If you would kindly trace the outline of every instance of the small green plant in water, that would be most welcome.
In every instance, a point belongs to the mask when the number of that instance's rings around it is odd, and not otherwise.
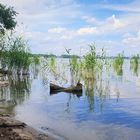
[[[39,65],[40,63],[40,57],[38,56],[33,56],[33,62],[35,65]]]
[[[52,56],[53,57],[49,58],[46,59],[43,67],[49,71],[49,72],[54,74],[55,76],[57,73],[57,69],[56,58]]]
[[[84,56],[84,65],[86,69],[90,69],[94,70],[94,69],[96,66],[97,62],[97,58],[95,45],[89,45],[90,48],[90,52]]]
[[[88,77],[88,74],[90,78],[92,74],[92,77],[93,75],[96,80],[97,74],[98,76],[102,74],[103,67],[105,63],[105,52],[103,48],[101,52],[102,53],[97,54],[95,45],[94,44],[90,44],[92,45],[89,45],[90,49],[90,51],[86,54],[81,62],[82,69],[84,70],[84,74],[85,72]]]
[[[56,58],[55,57],[51,57],[50,60],[50,65],[52,69],[56,69]]]
[[[139,62],[140,57],[138,53],[137,55],[135,55],[131,58],[130,63],[130,68],[132,71],[134,75],[138,76]]]
[[[116,72],[118,76],[122,76],[123,72],[123,69],[124,57],[123,53],[119,54],[118,55],[114,60],[113,63],[113,67]]]
[[[71,70],[77,72],[79,67],[78,58],[77,57],[73,55],[71,59],[70,60],[70,66]]]

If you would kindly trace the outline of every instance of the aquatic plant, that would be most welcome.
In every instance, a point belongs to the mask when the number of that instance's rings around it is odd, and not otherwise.
[[[123,72],[123,69],[122,69],[124,61],[124,56],[122,52],[121,54],[117,54],[119,55],[114,59],[113,63],[113,67],[118,76],[122,76]]]
[[[56,67],[56,58],[55,57],[51,57],[50,60],[50,65],[54,70]]]
[[[27,74],[29,71],[29,67],[30,63],[31,63],[29,50],[25,41],[20,37],[15,37],[14,35],[10,34],[11,35],[7,34],[6,35],[5,34],[1,40],[3,40],[0,42],[0,46],[2,46],[1,49],[0,54],[0,58],[1,68],[3,71],[3,72],[8,69],[8,70],[11,74],[12,72],[20,74],[22,73]]]
[[[77,72],[79,67],[78,58],[76,56],[72,56],[72,58],[70,60],[70,66],[71,70],[76,72],[76,70]]]
[[[55,57],[51,56],[50,58],[45,58],[43,66],[43,69],[46,70],[51,74],[52,74],[52,77],[53,75],[57,77],[58,73],[57,72],[57,62]]]
[[[106,54],[104,50],[105,49],[100,49],[102,50],[98,53],[97,53],[95,44],[91,44],[90,46],[89,44],[90,49],[88,53],[84,56],[80,63],[81,63],[80,66],[82,72],[80,73],[82,73],[82,77],[86,77],[87,80],[88,77],[91,78],[91,75],[95,80],[97,77],[101,77],[103,71],[104,65],[105,67],[106,60],[105,56]]]
[[[12,69],[17,70],[17,73],[21,73],[21,71],[25,73],[27,73],[29,71],[29,67],[31,63],[30,54],[28,49],[26,45],[26,42],[20,37],[16,37],[10,47],[8,51],[8,69]]]
[[[40,63],[40,58],[41,57],[37,56],[34,55],[32,59],[32,60],[35,65],[39,65]]]
[[[80,80],[80,68],[79,70],[80,66],[79,68],[79,62],[77,57],[73,55],[69,60],[70,62],[70,66],[71,80],[71,84],[73,85],[77,84]]]
[[[138,53],[137,55],[134,55],[130,60],[130,69],[132,70],[133,74],[136,74],[134,75],[138,76],[139,62],[140,57]]]
[[[91,44],[93,45],[89,45],[90,49],[89,53],[87,53],[84,57],[84,66],[86,69],[90,69],[94,70],[96,66],[97,62],[97,57],[95,45]]]

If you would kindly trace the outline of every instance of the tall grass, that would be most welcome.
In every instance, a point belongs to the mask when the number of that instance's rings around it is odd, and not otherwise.
[[[36,65],[40,65],[41,61],[39,56],[33,55],[32,59],[32,63],[34,63]]]
[[[20,37],[15,37],[15,36],[11,34],[12,35],[6,35],[4,36],[2,41],[0,42],[1,48],[0,53],[0,57],[1,69],[5,70],[8,69],[8,71],[16,73],[21,74],[21,73],[26,74],[29,72],[29,66],[31,63],[30,55],[29,50],[25,41]]]
[[[21,39],[23,38],[16,38],[11,46],[10,45],[8,60],[8,69],[12,69],[17,70],[18,73],[22,72],[21,71],[26,73],[27,72],[29,71],[29,67],[31,63],[31,61],[29,51],[26,47],[26,45],[24,41],[24,40]]]
[[[74,85],[78,83],[79,81],[80,83],[80,66],[79,59],[74,55],[70,58],[69,63],[70,61],[70,66],[71,80],[71,84]]]
[[[97,62],[97,60],[96,47],[93,45],[89,45],[90,49],[89,53],[87,53],[84,57],[84,66],[86,69],[90,69],[94,70],[96,66]]]
[[[71,59],[70,57],[70,67],[73,72],[77,72],[79,67],[78,57],[77,59],[77,57],[73,55]]]
[[[84,56],[81,62],[81,65],[83,76],[85,76],[86,79],[93,77],[94,79],[98,78],[96,77],[102,75],[103,68],[105,64],[105,53],[104,49],[100,50],[102,51],[98,53],[97,54],[96,47],[94,44],[90,44],[92,45],[89,45],[90,49],[88,53]]]

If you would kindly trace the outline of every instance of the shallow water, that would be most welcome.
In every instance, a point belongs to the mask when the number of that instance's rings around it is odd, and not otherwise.
[[[108,77],[106,73],[103,74],[101,79],[97,81],[95,85],[92,83],[94,88],[89,91],[83,88],[82,96],[78,97],[73,94],[62,92],[56,94],[50,95],[49,90],[48,83],[45,79],[45,75],[40,75],[34,79],[35,78],[22,78],[22,80],[18,79],[17,82],[13,83],[10,89],[4,91],[3,94],[1,91],[1,98],[14,99],[17,103],[14,107],[12,111],[15,115],[16,118],[42,131],[47,132],[53,133],[59,136],[63,139],[74,140],[140,140],[140,77],[136,75],[130,70],[130,65],[127,59],[123,68],[123,74],[120,76],[116,76],[115,72],[111,71]]]

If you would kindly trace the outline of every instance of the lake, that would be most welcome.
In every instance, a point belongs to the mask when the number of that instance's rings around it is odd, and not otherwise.
[[[10,88],[1,88],[0,95],[0,99],[13,100],[17,103],[9,111],[14,114],[15,118],[26,123],[31,126],[37,129],[50,134],[55,134],[58,139],[75,140],[140,140],[140,74],[139,76],[140,70],[135,71],[132,69],[130,69],[130,65],[129,60],[125,60],[123,67],[123,72],[120,74],[111,69],[110,72],[104,71],[99,79],[93,80],[92,78],[86,82],[82,81],[83,85],[83,91],[81,95],[77,96],[76,94],[61,92],[53,94],[50,94],[49,87],[49,81],[57,81],[61,78],[57,77],[56,79],[48,73],[42,70],[38,69],[30,76],[17,77],[15,78],[10,77],[6,77],[10,82]],[[71,79],[70,73],[69,72],[61,74],[63,75],[60,81],[63,79],[62,85],[69,86]]]

